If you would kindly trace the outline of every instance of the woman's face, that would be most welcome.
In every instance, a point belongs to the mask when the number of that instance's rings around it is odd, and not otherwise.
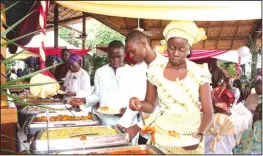
[[[169,62],[173,65],[177,66],[184,62],[186,58],[189,53],[190,47],[188,43],[185,39],[177,37],[173,37],[168,40],[168,44],[167,50],[169,58]]]

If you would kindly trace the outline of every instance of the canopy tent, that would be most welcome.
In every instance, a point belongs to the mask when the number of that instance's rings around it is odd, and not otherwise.
[[[257,19],[261,19],[261,1],[196,1],[78,1],[55,1],[65,7],[76,10],[91,13],[104,15],[117,16],[127,17],[132,18],[155,19],[172,20],[183,20],[206,21],[221,21],[238,20]]]
[[[59,37],[58,36],[58,41],[60,48],[52,48],[50,47],[54,47],[54,32],[52,31],[46,33],[46,49],[45,47],[46,56],[55,55],[56,55],[60,56],[62,48],[63,47],[64,47],[69,49],[71,53],[76,53],[81,56],[83,56],[89,52],[91,50],[89,49],[80,49],[77,47],[73,45],[72,45]],[[37,35],[32,38],[32,39],[25,47],[26,51],[25,51],[13,58],[13,60],[21,60],[26,59],[26,58],[31,56],[34,57],[40,57],[39,52],[39,47],[41,43],[39,42],[41,37],[41,35]],[[8,48],[7,47],[7,57],[11,57],[13,55],[9,53]],[[22,48],[18,47],[18,52],[23,50]]]

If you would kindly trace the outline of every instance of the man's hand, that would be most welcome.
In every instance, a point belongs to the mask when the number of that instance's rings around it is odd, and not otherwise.
[[[65,94],[68,96],[76,96],[76,93],[74,92],[70,92],[70,91]]]
[[[139,99],[135,97],[134,97],[130,99],[129,104],[130,109],[134,111],[140,111],[141,107],[141,103]]]
[[[81,105],[85,103],[85,98],[72,98],[69,103],[71,103],[69,104],[76,107]]]
[[[129,136],[129,137],[131,141],[137,134],[141,129],[140,128],[136,123],[135,125],[125,129],[125,131]]]
[[[122,117],[125,112],[127,108],[128,107],[124,108],[121,108],[119,112],[119,116]]]

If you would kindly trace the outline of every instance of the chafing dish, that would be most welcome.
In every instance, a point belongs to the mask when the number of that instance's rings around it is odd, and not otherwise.
[[[109,148],[105,148],[89,150],[84,150],[72,151],[60,152],[55,154],[71,154],[69,155],[76,154],[94,155],[96,154],[103,155],[116,154],[122,154],[126,155],[129,154],[134,155],[138,154],[143,155],[147,154],[152,155],[162,155],[166,154],[164,153],[156,147],[152,145],[140,145],[136,146],[125,146]]]
[[[129,139],[128,134],[127,134],[122,130],[115,126],[91,126],[89,127],[96,128],[109,128],[114,129],[116,130],[116,134],[111,135],[107,136],[98,136],[94,135],[88,136],[86,140],[82,140],[79,138],[71,138],[57,139],[41,140],[41,138],[42,134],[46,133],[47,129],[45,129],[38,131],[37,132],[34,137],[30,146],[30,148],[33,154],[44,154],[55,153],[64,151],[77,150],[82,150],[99,148],[106,147],[121,146],[128,145],[129,143]],[[62,129],[64,128],[49,128],[49,136],[52,130]],[[79,128],[77,127],[66,127],[72,129]]]
[[[22,108],[18,113],[19,123],[21,127],[23,126],[26,121],[27,121],[29,117],[42,113],[46,113],[44,112],[48,109],[50,113],[53,113],[65,111],[66,112],[70,110],[79,111],[81,110],[74,109],[69,105],[40,105],[38,106],[27,106]]]
[[[101,124],[101,120],[99,118],[96,114],[91,114],[92,116],[92,120],[85,120],[67,121],[50,121],[48,124],[49,128],[69,127],[88,126],[100,125]],[[47,126],[47,122],[34,122],[34,119],[37,117],[46,116],[46,114],[45,113],[41,113],[30,117],[25,123],[23,127],[24,129],[25,134],[27,135],[28,140],[30,140],[38,130],[45,129]],[[50,116],[65,115],[74,116],[69,112],[62,112],[58,113],[49,113]],[[74,112],[75,117],[76,116],[81,116],[88,115],[87,113],[79,112]]]

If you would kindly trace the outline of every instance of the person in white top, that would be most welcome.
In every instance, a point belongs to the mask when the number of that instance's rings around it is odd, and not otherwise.
[[[93,94],[84,98],[86,99],[79,100],[79,103],[86,103],[88,107],[95,105],[99,102],[100,107],[106,106],[119,112],[119,115],[111,115],[99,113],[99,117],[100,117],[104,125],[116,125],[116,124],[125,111],[125,110],[129,103],[130,98],[135,91],[133,90],[134,86],[132,82],[134,76],[132,67],[124,63],[124,59],[125,55],[123,42],[119,41],[113,41],[108,45],[109,50],[108,55],[109,63],[105,65],[98,69],[95,74],[94,81],[95,90]],[[74,100],[74,102],[78,103],[78,100]]]
[[[90,76],[89,75],[85,70],[81,68],[79,63],[81,59],[77,54],[71,54],[68,62],[69,70],[66,75],[64,84],[62,90],[65,90],[66,92],[66,96],[71,97],[83,98],[91,94]]]
[[[141,87],[136,90],[141,91],[136,95],[134,96],[139,98],[137,99],[144,100],[146,93],[147,79],[146,75],[147,69],[147,65],[149,69],[149,67],[157,65],[160,59],[168,59],[163,56],[159,54],[156,54],[152,49],[150,45],[146,35],[139,31],[135,30],[134,30],[127,35],[125,49],[126,47],[126,52],[130,53],[131,56],[134,61],[139,62],[133,67],[137,72],[137,81],[135,78],[134,82],[135,82]],[[127,134],[128,132],[130,139],[133,139],[143,127],[142,119],[141,121],[136,124],[132,126],[136,116],[138,115],[138,111],[133,111],[128,107],[126,111],[123,116],[118,123],[117,126],[124,128]],[[145,144],[148,138],[148,135],[143,135],[143,139],[140,135],[138,143],[141,144]],[[154,112],[158,112],[160,109],[159,105],[156,105]],[[148,113],[143,113],[144,118],[145,117],[149,115]]]
[[[11,72],[10,79],[13,79],[11,80],[17,79],[17,77],[15,69],[12,69]]]

